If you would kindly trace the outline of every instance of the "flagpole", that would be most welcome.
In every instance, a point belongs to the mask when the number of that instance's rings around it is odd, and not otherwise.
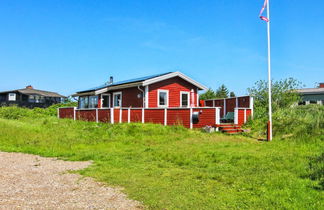
[[[271,83],[271,57],[270,40],[270,8],[269,1],[271,0],[268,0],[267,5],[267,17],[269,21],[267,21],[267,29],[268,47],[268,87],[269,105],[269,113],[268,130],[268,134],[267,139],[268,141],[272,141],[272,105],[271,88],[272,84]]]

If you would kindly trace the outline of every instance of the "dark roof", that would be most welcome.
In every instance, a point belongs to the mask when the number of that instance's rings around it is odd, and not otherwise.
[[[65,98],[65,96],[59,94],[54,92],[47,91],[34,89],[29,88],[25,88],[23,89],[19,89],[15,90],[7,91],[0,92],[1,93],[20,92],[19,93],[27,95],[38,95],[46,97],[58,97]]]
[[[302,89],[298,89],[297,92],[303,94],[324,94],[324,88],[306,88]]]
[[[172,73],[173,72],[166,72],[168,73],[157,74],[143,77],[131,79],[130,80],[126,80],[122,81],[114,82],[111,84],[106,83],[100,86],[92,88],[85,90],[79,91],[76,93],[80,93],[94,91],[104,88],[109,87],[120,85],[133,83],[138,82],[144,81],[150,79],[161,76]]]

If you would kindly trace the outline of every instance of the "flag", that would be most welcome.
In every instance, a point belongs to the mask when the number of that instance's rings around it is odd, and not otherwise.
[[[264,10],[267,6],[268,0],[265,0],[262,8],[259,14],[260,19],[265,21],[268,22],[269,22],[269,19],[266,17],[262,16],[262,14],[264,11]]]

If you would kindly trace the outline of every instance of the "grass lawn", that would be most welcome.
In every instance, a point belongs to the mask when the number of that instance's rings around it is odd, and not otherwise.
[[[310,167],[311,161],[320,156],[324,149],[323,141],[308,139],[303,141],[285,140],[275,140],[270,143],[257,141],[253,139],[241,136],[228,136],[220,134],[209,134],[188,130],[181,127],[167,127],[149,124],[118,124],[112,125],[66,120],[58,120],[54,117],[46,117],[39,119],[26,118],[18,120],[0,119],[0,150],[5,151],[23,152],[72,160],[94,160],[94,165],[79,172],[86,176],[91,176],[112,186],[122,186],[129,197],[140,201],[147,207],[151,209],[222,209],[233,208],[268,209],[282,208],[291,209],[318,209],[323,208],[323,190],[318,180],[311,180],[312,174],[321,173]],[[323,165],[317,167],[323,170]]]

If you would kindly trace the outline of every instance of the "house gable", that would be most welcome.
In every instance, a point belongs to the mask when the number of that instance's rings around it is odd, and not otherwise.
[[[198,98],[197,92],[198,90],[196,86],[179,77],[175,77],[168,79],[148,85],[148,107],[151,108],[159,107],[158,104],[158,91],[161,90],[168,90],[168,103],[169,107],[180,107],[181,105],[180,98],[181,100],[181,92],[189,92],[190,98],[190,105],[193,100],[195,106],[198,106],[197,101],[197,96]],[[192,97],[193,94],[193,99]]]

